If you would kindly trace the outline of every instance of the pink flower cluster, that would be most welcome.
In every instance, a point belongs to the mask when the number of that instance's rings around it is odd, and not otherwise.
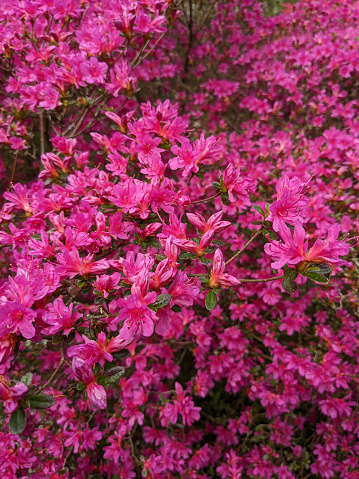
[[[308,477],[354,479],[359,468],[358,388],[359,358],[358,294],[359,268],[357,259],[359,152],[358,102],[355,97],[359,19],[356,3],[349,0],[313,0],[286,6],[278,17],[266,17],[258,0],[226,0],[217,4],[163,0],[10,0],[5,0],[0,11],[0,94],[3,106],[0,117],[0,144],[2,156],[13,160],[0,209],[0,447],[0,476],[6,479],[135,478],[226,478],[301,479]],[[32,161],[35,178],[22,184],[21,168]]]

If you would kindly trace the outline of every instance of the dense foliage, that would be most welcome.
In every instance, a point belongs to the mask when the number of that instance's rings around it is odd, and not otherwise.
[[[1,207],[0,354],[1,478],[152,478],[354,479],[359,477],[359,264],[356,245],[358,232],[359,126],[358,78],[359,3],[347,0],[316,0],[283,5],[282,13],[271,17],[257,0],[224,0],[220,2],[149,0],[2,0],[0,15],[0,136],[3,196]]]

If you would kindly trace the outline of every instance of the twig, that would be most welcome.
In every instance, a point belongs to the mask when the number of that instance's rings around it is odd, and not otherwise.
[[[18,152],[16,152],[14,162],[9,184],[8,191],[10,190],[13,184],[13,180],[14,178],[16,167],[18,156]]]
[[[194,38],[198,34],[203,27],[209,16],[214,7],[215,7],[217,3],[218,2],[214,1],[207,10],[204,15],[200,24],[193,34]]]
[[[259,235],[262,231],[262,227],[261,227],[240,250],[236,253],[225,263],[226,265],[228,264],[244,252],[244,251]]]
[[[133,457],[137,465],[141,464],[141,462],[137,457],[134,450],[134,447],[132,439],[131,434],[129,436],[129,440],[131,451],[132,457]]]
[[[45,145],[44,128],[45,130],[44,123],[44,113],[42,110],[39,115],[40,123],[40,151],[41,155],[45,154]]]
[[[61,357],[59,364],[48,380],[43,386],[36,390],[34,394],[31,396],[35,396],[47,388],[54,378],[60,369],[63,363],[65,362],[64,357]]]
[[[214,423],[218,425],[222,425],[222,423],[216,419],[214,418],[203,410],[201,410],[200,413],[202,415]]]
[[[131,67],[132,65],[135,69],[135,65],[137,66],[136,64],[142,54],[150,42],[151,38],[144,43],[144,44],[141,49],[138,53],[135,58],[132,62]]]
[[[259,283],[263,282],[264,283],[281,279],[285,278],[284,277],[284,275],[280,275],[282,276],[270,277],[272,278],[258,279],[249,279],[241,278],[243,279],[238,278],[238,281],[240,281],[240,283]]]
[[[137,62],[134,64],[133,65],[133,69],[137,67],[151,52],[152,54],[152,52],[161,40],[165,34],[164,32],[157,40],[147,53],[141,58],[139,58]]]
[[[208,198],[192,202],[192,205],[197,204],[205,203],[210,201],[214,199],[219,196],[220,196],[221,192],[219,192],[214,195]]]

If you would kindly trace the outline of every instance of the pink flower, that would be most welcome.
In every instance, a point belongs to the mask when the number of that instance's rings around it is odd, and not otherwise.
[[[121,277],[120,273],[114,273],[111,275],[105,275],[97,276],[96,280],[93,284],[93,285],[100,294],[105,298],[107,298],[111,290],[115,290],[120,289],[118,285],[121,279]]]
[[[289,180],[288,176],[286,175],[279,179],[276,185],[277,196],[277,200],[273,202],[270,208],[270,214],[267,219],[273,222],[273,228],[275,231],[279,231],[280,224],[288,223],[293,225],[297,220],[304,222],[300,215],[304,207],[309,203],[309,199],[305,196],[304,196],[308,188],[307,184],[301,183],[299,179],[295,177]]]
[[[303,265],[300,268],[303,272],[310,263],[315,263],[319,264],[324,263],[337,266],[350,265],[347,261],[340,259],[339,256],[346,256],[349,252],[350,247],[347,242],[337,240],[340,230],[340,225],[336,224],[332,225],[328,230],[327,236],[325,240],[317,239],[312,247],[307,252],[308,246],[308,241],[305,241],[305,232],[300,222],[296,220],[293,238],[290,230],[284,223],[280,223],[279,231],[282,241],[275,241],[268,243],[264,246],[265,252],[275,260],[271,265],[274,269],[279,269],[286,264],[295,265],[303,261]]]
[[[18,302],[8,302],[4,305],[0,306],[0,337],[4,337],[9,333],[20,333],[27,339],[31,339],[35,334],[35,329],[33,322],[37,316],[36,312]]]
[[[126,299],[120,299],[116,302],[121,309],[116,321],[124,321],[124,324],[119,333],[119,336],[124,339],[132,339],[137,335],[141,335],[148,337],[152,335],[154,331],[154,326],[158,319],[155,313],[148,306],[156,301],[157,294],[154,292],[149,293],[143,298],[136,287],[136,291]]]
[[[249,178],[240,178],[240,172],[234,168],[232,164],[229,164],[225,170],[221,179],[222,184],[224,189],[228,192],[228,197],[230,202],[237,201],[233,193],[235,193],[239,199],[247,199],[250,193],[255,191],[255,186],[253,180]]]
[[[183,391],[183,388],[180,383],[176,382],[175,385],[176,394],[176,398],[173,402],[173,404],[167,402],[166,405],[162,410],[160,414],[162,427],[167,425],[168,421],[176,424],[179,413],[182,417],[183,424],[186,425],[191,426],[195,421],[199,420],[201,408],[194,406],[194,403],[191,397],[186,396],[186,392]]]
[[[13,352],[15,347],[18,342],[18,338],[19,337],[14,334],[9,333],[0,339],[0,365],[6,362],[7,360]]]
[[[199,171],[198,162],[199,158],[198,153],[193,147],[191,143],[187,140],[180,146],[174,145],[171,150],[176,156],[168,161],[169,166],[172,170],[183,169],[183,176],[188,176],[191,172],[196,173]]]
[[[103,386],[99,385],[96,381],[94,374],[90,366],[83,359],[75,357],[72,361],[72,367],[74,375],[85,385],[88,398],[91,404],[96,408],[101,409],[105,409],[107,406],[107,401],[106,392]]]
[[[213,264],[210,278],[209,283],[210,288],[217,288],[221,286],[227,288],[236,285],[241,283],[234,277],[224,272],[225,268],[225,264],[222,251],[220,249],[216,249],[213,259]]]
[[[213,230],[216,233],[218,233],[229,227],[232,223],[225,221],[220,221],[223,215],[223,211],[219,211],[210,217],[207,223],[203,216],[198,213],[193,214],[191,213],[187,213],[187,217],[191,224],[192,224],[200,231],[204,234],[209,231]]]
[[[125,340],[118,335],[110,340],[107,339],[105,332],[100,332],[97,341],[92,340],[83,335],[82,337],[85,343],[83,344],[72,346],[67,350],[67,355],[70,357],[77,357],[83,359],[90,367],[97,362],[103,367],[106,361],[111,362],[113,361],[113,357],[111,353],[125,349],[133,340]]]
[[[212,230],[206,232],[201,238],[199,244],[198,244],[193,241],[185,239],[173,239],[172,242],[183,250],[197,255],[198,257],[205,256],[207,246],[209,246],[212,241],[215,232]]]
[[[43,317],[43,321],[50,325],[48,332],[51,334],[55,334],[61,331],[66,335],[73,331],[75,324],[83,315],[73,310],[73,303],[70,303],[68,308],[64,303],[62,298],[56,298],[52,303],[47,306],[49,313],[44,312]]]
[[[198,280],[194,278],[188,278],[186,273],[182,271],[178,271],[176,275],[174,280],[168,289],[168,293],[172,295],[171,306],[175,304],[186,307],[192,306],[201,289],[198,286]]]
[[[83,65],[84,80],[90,84],[100,84],[105,82],[106,77],[106,73],[108,68],[107,64],[103,62],[99,62],[96,57],[90,57],[89,62]]]
[[[3,377],[0,377],[0,400],[4,401],[5,408],[5,412],[10,413],[16,410],[18,406],[18,402],[23,399],[26,395],[28,391],[28,387],[24,383],[20,382],[16,383],[14,386],[10,387],[7,381],[5,381]]]
[[[165,260],[160,261],[156,268],[155,273],[151,276],[150,283],[150,288],[154,290],[158,290],[169,282],[173,275],[173,271],[172,268],[169,268],[169,262],[168,258],[164,259]]]
[[[78,274],[82,276],[105,272],[109,267],[109,263],[105,260],[100,260],[96,262],[92,262],[94,255],[88,255],[85,257],[80,257],[77,249],[74,246],[71,251],[65,248],[64,252],[58,255],[57,258],[60,265],[56,268],[57,273],[64,277],[73,278]]]
[[[32,209],[30,205],[28,195],[28,191],[27,187],[22,185],[18,183],[13,186],[14,193],[6,192],[3,194],[4,198],[8,200],[11,204],[19,209],[24,210],[29,217],[32,213]]]

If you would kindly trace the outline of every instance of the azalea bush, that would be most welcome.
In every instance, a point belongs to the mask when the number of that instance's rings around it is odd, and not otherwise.
[[[156,1],[8,1],[3,2],[0,18],[0,57],[2,113],[0,127],[3,197],[1,206],[0,357],[1,444],[0,473],[5,479],[20,478],[239,478],[308,479],[313,477],[353,479],[359,476],[358,407],[359,358],[358,236],[358,118],[357,86],[359,19],[355,2],[326,0],[284,5],[281,15],[268,18],[268,6],[254,0],[225,1],[221,3]]]

